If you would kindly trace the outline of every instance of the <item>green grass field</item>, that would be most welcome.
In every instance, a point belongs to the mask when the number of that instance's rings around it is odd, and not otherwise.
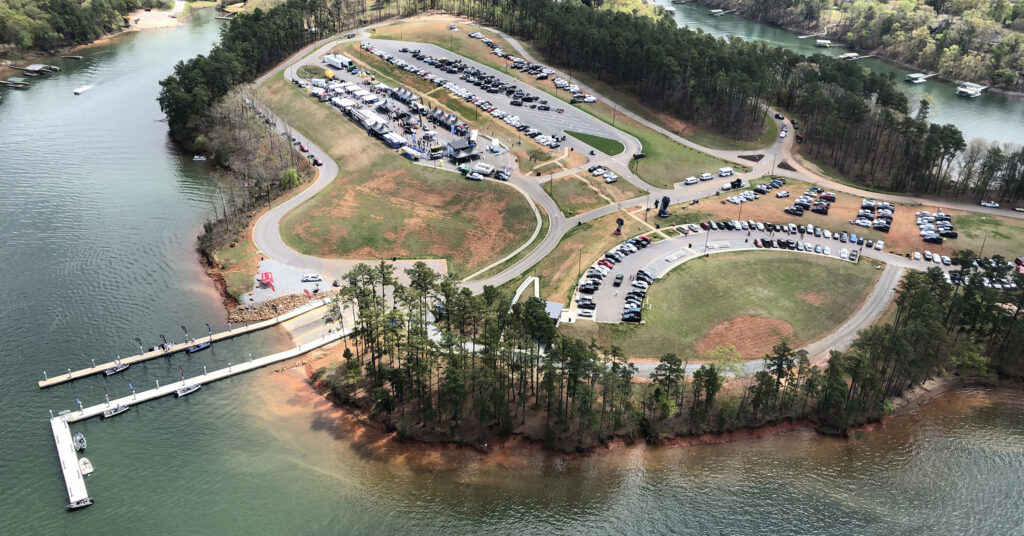
[[[630,161],[630,169],[647,183],[660,188],[672,188],[675,183],[683,180],[688,176],[696,176],[703,172],[713,172],[722,167],[729,166],[740,171],[745,171],[745,166],[740,166],[687,147],[651,130],[621,126],[621,121],[619,128],[639,139],[647,157]]]
[[[512,187],[495,181],[470,182],[458,174],[410,163],[366,135],[364,131],[332,108],[310,98],[301,90],[277,76],[260,87],[264,100],[275,112],[325,150],[341,166],[340,176],[326,189],[285,217],[281,231],[286,243],[304,253],[324,256],[370,259],[395,257],[406,258],[447,258],[451,272],[457,275],[469,273],[505,256],[531,235],[537,221],[526,198]]]
[[[839,325],[855,311],[872,288],[877,273],[870,263],[854,264],[815,256],[770,252],[738,252],[719,254],[685,263],[654,283],[648,294],[651,309],[643,311],[645,324],[600,324],[586,322],[564,325],[563,332],[587,339],[594,335],[602,345],[617,344],[631,357],[657,357],[670,352],[697,358],[697,346],[735,344],[747,359],[759,359],[791,328],[790,343],[797,345],[824,335]],[[728,323],[742,316],[742,321]]]
[[[1009,260],[1024,255],[1024,221],[1016,219],[992,216],[984,214],[961,212],[953,216],[954,227],[960,235],[957,239],[947,241],[946,244],[957,249],[970,249],[977,253],[984,247],[982,253],[988,256],[998,254]]]
[[[624,145],[619,141],[599,136],[566,130],[566,134],[578,139],[607,155],[614,156],[622,153],[625,149]]]

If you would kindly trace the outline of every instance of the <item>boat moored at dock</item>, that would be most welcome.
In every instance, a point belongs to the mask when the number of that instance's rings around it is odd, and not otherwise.
[[[815,43],[815,47],[822,48],[830,48],[832,44],[831,40],[825,39],[817,39]]]
[[[979,84],[968,82],[963,82],[956,90],[956,95],[962,97],[975,98],[981,95],[981,94],[987,87]]]
[[[202,386],[202,384],[195,384],[180,388],[175,391],[175,397],[182,397],[192,393],[199,390]]]
[[[73,437],[73,444],[76,451],[82,451],[86,449],[87,445],[85,436],[80,432],[76,432]]]
[[[190,346],[186,349],[186,353],[192,354],[208,348],[211,346],[211,343],[207,341],[208,342],[203,342]]]
[[[928,76],[922,73],[912,73],[905,76],[905,81],[910,83],[917,84],[926,83]]]
[[[118,404],[113,407],[105,410],[104,410],[102,414],[103,418],[110,418],[125,412],[129,410],[132,406]]]
[[[93,504],[94,500],[90,497],[86,497],[86,498],[78,500],[72,502],[67,504],[67,510],[73,510],[82,508]]]
[[[124,363],[118,363],[111,367],[104,370],[104,374],[107,376],[111,376],[127,369],[131,365]]]
[[[83,457],[79,459],[79,465],[80,471],[83,476],[87,476],[93,472],[93,467],[91,463],[87,458]]]

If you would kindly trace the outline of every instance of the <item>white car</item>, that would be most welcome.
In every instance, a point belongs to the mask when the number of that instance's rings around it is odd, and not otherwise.
[[[926,250],[924,253],[924,259],[927,261],[931,261],[932,257],[932,253],[930,251]]]
[[[832,239],[832,235],[831,231],[827,230],[823,230],[822,234],[825,239]]]
[[[883,240],[879,240],[874,244],[874,249],[880,251],[883,249],[884,245],[884,241]]]
[[[825,246],[823,254],[826,255],[830,256],[832,252],[829,246]]]
[[[913,260],[918,261],[920,261],[922,258],[922,254],[919,252],[914,252],[913,255]]]
[[[617,181],[618,179],[617,175],[613,174],[606,174],[604,177],[604,182],[607,183],[613,183]]]
[[[756,225],[757,230],[762,232],[765,231],[765,227],[763,223],[759,222],[757,222]]]
[[[778,192],[777,191],[776,196],[778,198],[786,198],[790,195],[788,191],[782,190]]]
[[[302,282],[321,282],[322,278],[319,274],[311,273],[309,274],[304,274],[301,279]]]
[[[779,137],[780,139],[785,138],[786,138],[787,134],[787,131],[784,130],[780,132]]]
[[[602,176],[607,171],[600,167],[593,170],[592,175],[596,177],[597,176]]]
[[[998,208],[999,204],[993,201],[986,201],[982,200],[979,204],[984,207],[994,208]]]
[[[941,256],[937,254],[934,254],[932,258],[933,263],[937,264],[941,264],[942,263]]]
[[[714,179],[714,177],[711,173],[705,172],[700,175],[699,179],[702,181],[706,181]]]
[[[849,251],[847,249],[843,248],[840,253],[840,258],[843,259],[848,259],[849,255]]]
[[[948,266],[952,265],[951,258],[947,256],[942,256],[941,259],[942,264]]]
[[[637,280],[632,282],[632,286],[641,289],[646,289],[650,286],[646,282],[639,280]]]
[[[697,178],[692,176],[685,179],[684,180],[684,184],[687,185],[693,185],[698,183],[699,182]]]

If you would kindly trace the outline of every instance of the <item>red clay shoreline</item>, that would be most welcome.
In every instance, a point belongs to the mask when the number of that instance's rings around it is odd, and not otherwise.
[[[515,453],[527,449],[533,449],[566,460],[578,459],[592,455],[600,455],[627,447],[683,447],[712,445],[767,438],[778,434],[799,431],[817,432],[819,424],[809,420],[783,420],[751,428],[741,428],[725,432],[715,432],[684,436],[673,436],[656,442],[640,438],[633,441],[621,436],[616,436],[605,442],[580,451],[569,452],[547,447],[542,441],[517,432],[505,437],[493,435],[481,444],[453,440],[435,441],[412,438],[399,438],[397,432],[387,430],[381,421],[372,419],[363,409],[340,400],[323,385],[311,382],[314,367],[305,363],[305,375],[302,389],[310,389],[306,394],[328,400],[346,424],[355,426],[360,437],[373,439],[368,442],[383,451],[385,447],[397,447],[408,453],[471,451],[483,455]],[[899,415],[912,413],[945,393],[966,388],[987,387],[1024,388],[1024,384],[1017,380],[999,380],[971,377],[949,377],[930,380],[893,401],[894,411],[880,419],[852,427],[839,435],[846,439],[883,428]]]

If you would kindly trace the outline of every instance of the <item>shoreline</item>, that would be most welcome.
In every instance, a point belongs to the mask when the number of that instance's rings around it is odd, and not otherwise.
[[[859,424],[837,434],[820,433],[818,423],[808,419],[784,419],[754,427],[689,435],[679,435],[653,441],[640,437],[633,440],[617,434],[586,449],[572,451],[548,447],[543,440],[534,438],[522,432],[517,432],[504,436],[492,434],[482,443],[453,440],[432,440],[420,438],[400,438],[397,431],[390,429],[379,419],[373,419],[365,409],[355,404],[342,400],[323,382],[313,379],[314,369],[312,362],[319,362],[318,367],[338,361],[338,357],[330,354],[331,349],[322,349],[319,354],[306,356],[301,362],[293,363],[274,372],[283,372],[303,366],[300,386],[295,387],[305,395],[324,400],[337,412],[346,425],[358,427],[361,434],[373,435],[375,444],[383,452],[389,447],[421,452],[457,451],[474,452],[483,455],[514,453],[524,448],[538,450],[565,460],[605,454],[624,447],[669,448],[724,444],[740,441],[765,439],[779,434],[797,431],[812,432],[818,435],[845,439],[856,438],[885,427],[899,416],[913,413],[946,393],[980,387],[1024,390],[1024,382],[1018,379],[992,379],[980,377],[954,377],[934,378],[893,400],[893,411],[880,419]]]
[[[933,73],[935,78],[953,85],[959,85],[965,82],[970,82],[984,85],[984,82],[973,82],[969,80],[962,80],[948,77],[940,73],[909,64],[889,57],[877,51],[867,50],[866,53],[884,62],[900,68],[915,72]],[[788,26],[769,21],[754,18],[748,15],[741,9],[736,9],[734,14],[746,20],[800,35],[805,35],[816,30]],[[1024,98],[1024,91],[1017,91],[998,87],[989,82],[989,86],[985,91],[1015,98]],[[842,36],[834,36],[826,29],[820,37],[828,39],[856,53],[857,49],[842,39]],[[727,8],[726,6],[706,0],[693,0],[698,4],[704,7],[711,6],[715,8]]]
[[[200,7],[191,8],[181,16],[172,19],[174,23],[151,24],[141,25],[132,25],[103,35],[88,43],[83,43],[58,49],[53,54],[36,51],[30,52],[18,60],[4,60],[13,63],[31,63],[51,59],[60,59],[67,55],[74,55],[78,52],[94,47],[107,44],[117,39],[136,32],[176,28],[188,21],[192,14],[201,9],[215,8],[215,5],[200,5]],[[0,78],[5,78],[19,71],[8,64],[0,64]],[[124,15],[130,19],[140,13],[147,13],[143,10],[137,10]],[[170,14],[170,10],[160,13]],[[187,7],[192,2],[186,2]],[[197,2],[203,4],[206,2]]]

